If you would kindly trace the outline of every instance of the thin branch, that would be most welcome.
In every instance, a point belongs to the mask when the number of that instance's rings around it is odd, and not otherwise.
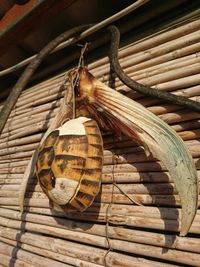
[[[126,74],[121,67],[118,58],[118,51],[120,39],[120,33],[117,27],[113,25],[112,25],[108,27],[108,29],[111,33],[111,43],[109,55],[110,63],[112,67],[112,68],[117,75],[120,80],[130,88],[143,94],[159,98],[185,107],[193,109],[195,111],[200,112],[200,103],[189,99],[185,97],[181,96],[179,96],[166,92],[155,89],[148,86],[143,85],[133,80],[129,77]]]
[[[76,27],[75,27],[61,34],[45,46],[32,61],[25,70],[13,88],[2,110],[1,109],[0,120],[0,136],[2,132],[8,118],[20,95],[23,89],[24,89],[30,78],[45,57],[56,47],[62,42],[83,31],[89,28],[92,25],[84,25]]]

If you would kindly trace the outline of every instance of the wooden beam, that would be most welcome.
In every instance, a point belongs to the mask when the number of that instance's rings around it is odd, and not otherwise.
[[[11,7],[3,17],[0,21],[0,56],[7,50],[9,46],[19,43],[25,36],[36,28],[47,22],[55,16],[71,5],[71,4],[77,0],[58,0],[60,1],[52,0],[29,0],[26,4],[22,5],[18,5],[16,4]]]

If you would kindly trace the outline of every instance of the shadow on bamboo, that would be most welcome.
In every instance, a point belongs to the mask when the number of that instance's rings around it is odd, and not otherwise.
[[[119,140],[117,136],[118,142],[116,142],[116,138],[113,138],[113,143],[109,143],[109,149],[112,153],[114,155],[112,164],[116,167],[118,163],[121,164],[120,157],[123,156],[125,165],[127,163],[131,165],[136,169],[139,174],[140,178],[140,182],[144,185],[152,199],[151,203],[146,202],[142,197],[138,195],[131,199],[128,194],[120,190],[120,185],[113,181],[124,196],[127,197],[127,201],[131,201],[133,205],[137,205],[138,201],[141,205],[148,206],[153,206],[157,207],[160,213],[160,217],[163,221],[164,225],[164,228],[166,232],[165,239],[165,247],[163,247],[163,253],[167,253],[169,248],[174,246],[173,245],[176,237],[176,233],[179,228],[179,213],[176,207],[176,201],[174,195],[174,189],[170,182],[168,175],[162,170],[161,166],[157,163],[153,157],[147,157],[144,151],[139,150],[139,155],[136,151],[134,158],[129,159],[129,152],[123,155],[120,151]],[[163,197],[170,195],[170,203],[169,207],[164,199],[163,204],[161,204],[161,197],[160,193],[156,193],[155,188],[150,185],[155,185],[155,178],[151,180],[151,170],[148,171],[147,169],[142,170],[139,168],[137,163],[146,163],[149,162],[153,162],[155,169],[154,171],[162,173],[163,184],[166,184],[166,191],[163,192]],[[174,224],[173,222],[173,233],[171,229],[170,220],[166,216],[166,211],[163,210],[163,207],[168,208],[172,208],[172,206],[175,207],[174,212],[175,216],[173,220],[177,222]],[[122,142],[123,146],[123,152],[126,148],[129,149],[132,147],[137,147],[136,143],[131,140],[129,140],[125,137],[127,144],[123,141],[123,137],[121,137]],[[141,230],[141,229],[149,231],[144,225],[144,229],[141,224],[139,227],[135,226],[130,226],[134,229],[138,229]],[[142,175],[145,171],[149,178],[147,182],[143,175]],[[119,198],[118,201],[116,196],[115,199],[114,204],[121,203]],[[174,236],[174,238],[167,239],[170,230],[171,237]],[[154,231],[159,232],[163,230],[151,229]],[[136,180],[135,185],[139,184]],[[115,171],[114,169],[113,174],[114,178]],[[162,180],[158,182],[162,184]],[[131,183],[135,183],[132,180]],[[119,157],[119,162],[117,161]],[[133,160],[135,162],[130,162]],[[134,188],[133,193],[134,195]]]

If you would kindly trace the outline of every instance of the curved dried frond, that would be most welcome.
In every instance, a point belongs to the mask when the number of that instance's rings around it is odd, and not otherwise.
[[[191,156],[187,148],[181,138],[177,135],[175,131],[164,122],[140,104],[113,90],[98,80],[88,72],[86,68],[84,68],[80,71],[79,86],[79,90],[80,98],[93,108],[94,111],[98,111],[106,119],[107,118],[114,123],[111,124],[115,129],[134,139],[144,146],[147,153],[151,152],[156,157],[164,163],[173,179],[176,187],[181,199],[182,207],[182,214],[180,235],[185,236],[189,230],[196,213],[198,202],[198,186],[197,173]]]

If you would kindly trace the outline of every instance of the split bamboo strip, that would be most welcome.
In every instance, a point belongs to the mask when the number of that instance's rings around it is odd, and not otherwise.
[[[6,126],[6,130],[8,127],[9,126]],[[48,112],[47,110],[47,114],[48,116]],[[30,119],[32,119],[31,116]],[[47,96],[47,98],[48,98],[48,97]],[[25,115],[25,114],[24,113],[24,115]],[[29,114],[29,116],[30,116],[30,115]],[[34,117],[33,118],[34,120]],[[17,118],[16,117],[16,119],[17,119]],[[14,124],[14,121],[13,122]],[[17,122],[17,121],[16,120],[16,122]],[[4,131],[5,131],[5,130],[4,129]]]
[[[0,169],[0,174],[15,173],[22,173],[20,174],[24,173],[24,172],[26,168],[27,167],[16,167],[12,168],[8,169],[9,168]]]
[[[7,156],[1,156],[1,159],[4,160],[20,159],[20,158],[24,159],[25,158],[30,158],[32,155],[34,151],[26,151],[28,152],[23,152],[15,154],[10,154]],[[1,160],[0,162],[0,167],[1,165]]]
[[[200,75],[199,74],[195,74],[190,76],[177,79],[168,81],[168,82],[159,83],[151,87],[157,88],[156,89],[170,92],[183,88],[192,87],[198,85],[199,85],[200,77]],[[123,90],[126,90],[128,88],[125,86],[120,85],[116,87],[117,90],[123,88]],[[131,98],[135,98],[134,99],[139,97],[140,95],[136,92],[134,97]],[[131,75],[130,78],[132,78]]]
[[[41,105],[41,104],[45,104],[51,101],[56,101],[54,100],[59,99],[64,96],[64,92],[62,92],[59,96],[58,93],[50,95],[48,95],[42,98],[40,97],[41,98],[37,97],[34,97],[37,99],[34,99],[32,103],[28,103],[26,105],[28,108],[30,105],[31,104],[31,107],[35,107]],[[22,108],[18,108],[18,112],[19,110],[24,108],[24,105]]]
[[[187,121],[190,120],[198,119],[200,118],[200,114],[196,112],[192,112],[188,113],[188,112],[184,110],[182,111],[182,110],[175,113],[169,113],[161,115],[158,116],[167,123],[170,124],[174,123]]]
[[[44,122],[35,123],[31,126],[23,127],[21,129],[11,132],[11,134],[10,136],[8,132],[8,136],[4,138],[7,138],[7,141],[17,140],[15,139],[19,138],[36,133],[46,130],[47,130],[53,120],[54,117],[55,119],[55,114],[52,115],[54,116],[49,117],[51,118],[43,121]]]
[[[21,161],[20,157],[19,159],[9,159],[5,160],[7,159],[0,160],[0,163],[4,164],[5,163],[11,163]],[[29,157],[25,158],[22,160],[29,160]]]
[[[137,44],[121,50],[119,54],[119,57],[124,57],[139,51],[147,49],[155,46],[155,44],[160,44],[173,39],[187,34],[193,32],[198,29],[199,25],[199,20],[197,20],[190,23],[189,23],[180,27],[167,32],[162,33],[157,36],[154,37],[141,42],[141,41]],[[91,67],[95,68],[100,65],[105,64],[105,60],[107,63],[108,61],[107,57],[106,60],[104,57],[104,59],[97,61],[96,62],[91,64]],[[34,90],[35,87],[33,87],[28,90],[22,92],[22,96],[26,95],[32,90],[30,89]],[[50,79],[51,83],[58,78],[54,77]],[[41,83],[40,88],[41,90],[41,86],[46,83]]]
[[[174,75],[177,79],[179,77],[176,73],[175,74],[173,70],[172,74],[169,70],[167,73],[167,75],[172,75],[172,78]],[[189,67],[189,69],[187,68],[186,70],[185,68],[186,74],[193,73],[193,71],[192,73]],[[55,90],[53,91],[57,91],[58,95],[59,94],[60,88],[58,87],[53,89]],[[38,96],[34,96],[33,101],[36,101],[36,99],[40,99],[40,97]],[[197,72],[199,71],[194,67],[196,66],[191,66],[191,68],[195,69],[193,70],[194,72],[195,74],[195,70]],[[27,101],[30,102],[31,106],[33,104],[29,101],[33,98],[29,98],[26,102],[26,106],[27,104],[28,106]],[[184,71],[180,72],[182,73],[179,72],[181,71],[177,70],[180,74],[178,75],[183,75],[184,77],[183,73],[184,75]],[[48,95],[48,92],[44,92],[41,96],[44,97],[42,96]],[[161,77],[160,76],[161,82],[163,78],[166,79],[165,76],[165,75]],[[133,77],[135,80],[134,73],[134,69],[133,72],[130,73],[133,73]],[[118,85],[118,86],[120,85],[121,87],[121,81]],[[24,106],[20,107],[22,108],[26,107]]]
[[[172,61],[168,61],[159,63],[155,65],[149,66],[140,70],[136,71],[135,70],[135,66],[136,68],[137,64],[132,66],[133,65],[124,66],[125,62],[121,62],[122,67],[125,72],[129,75],[132,73],[135,80],[139,81],[141,79],[162,73],[163,73],[167,72],[171,70],[175,70],[185,66],[192,66],[192,64],[199,63],[199,58],[197,53],[193,53],[182,57],[173,59],[173,63],[172,65]],[[100,69],[95,70],[91,70],[98,79],[103,78],[104,82],[109,80],[109,74],[108,76],[109,70],[109,65],[106,65],[104,69],[100,70]],[[105,74],[105,68],[107,68],[107,73]],[[119,81],[117,77],[116,79],[118,81]]]
[[[184,76],[184,73],[185,70],[186,72],[186,74],[185,75],[191,73],[195,72],[198,73],[198,69],[194,65],[198,66],[198,63],[195,64],[195,62],[199,62],[199,59],[194,55],[195,56],[193,64],[191,67],[186,69],[183,71],[183,69],[181,73],[179,70],[179,66],[180,67],[178,64],[177,68],[178,74],[174,73],[174,70],[173,71],[173,73],[171,73],[169,67],[167,73],[170,73],[167,75],[172,75],[172,77],[174,76],[178,78],[179,77],[177,74]],[[45,91],[41,94],[36,95],[38,96],[33,95],[33,97],[30,97],[24,100],[24,102],[19,99],[18,104],[19,107],[24,108],[26,107],[27,103],[29,103],[31,98],[33,101],[42,97],[42,98],[46,96],[47,95],[52,94],[52,92],[48,90],[49,91]],[[60,90],[59,84],[54,85],[54,87],[51,83],[50,88],[52,87],[53,92],[56,92],[57,94],[61,94],[62,90]],[[133,71],[130,70],[126,72],[129,73],[127,74],[134,73],[134,69]],[[192,61],[189,61],[187,66],[189,67],[191,62]],[[133,78],[139,81],[139,79],[136,79],[136,76],[133,76]],[[103,76],[98,73],[97,76]],[[165,74],[164,77],[159,78],[162,80],[165,76]],[[166,72],[166,69],[164,69],[163,72]],[[147,82],[147,84],[151,85],[152,84]],[[184,64],[188,63],[184,61]],[[190,68],[194,68],[192,69],[194,70],[190,70]],[[107,72],[109,72],[109,69],[107,69]],[[107,76],[104,76],[104,80],[105,78]],[[173,69],[174,68],[174,63],[173,65]],[[122,84],[120,83],[119,83],[120,85]],[[105,67],[104,70],[105,72]],[[125,69],[126,71],[126,68]],[[160,71],[160,68],[159,69]],[[95,73],[94,74],[95,76]],[[107,79],[106,80],[107,82]],[[47,85],[48,87],[48,84]]]
[[[26,118],[31,119],[33,115],[37,115],[41,114],[46,111],[48,111],[59,106],[60,104],[60,100],[56,100],[49,103],[44,104],[37,107],[27,108],[29,109],[25,110],[24,111],[22,114],[18,115],[14,115],[13,117],[9,117],[8,121],[8,125],[11,126],[12,126],[13,119],[15,123],[20,122],[24,119],[24,116],[26,116]]]
[[[4,133],[2,134],[1,138],[3,139],[10,138],[19,131],[25,131],[25,127],[28,127],[32,125],[32,128],[37,127],[37,125],[40,125],[45,126],[48,122],[50,120],[55,117],[56,114],[58,110],[58,108],[55,109],[47,112],[47,114],[41,115],[27,121],[27,120],[22,121],[21,123],[17,123],[13,125],[12,129],[6,129]],[[16,140],[16,137],[15,138]]]

